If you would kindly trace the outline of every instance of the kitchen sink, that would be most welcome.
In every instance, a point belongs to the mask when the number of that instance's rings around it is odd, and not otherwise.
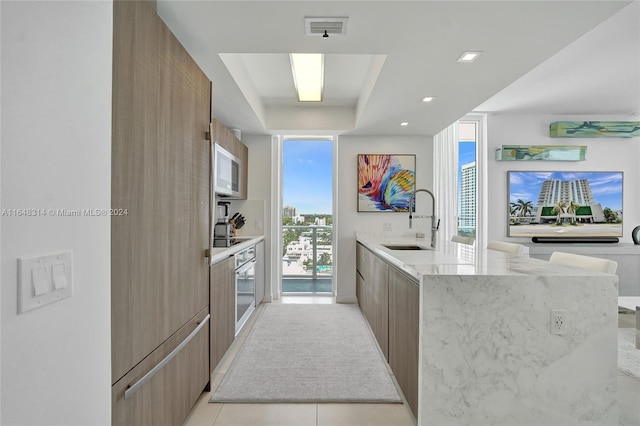
[[[422,246],[411,244],[389,244],[387,245],[383,244],[383,246],[391,250],[427,250],[427,248]]]

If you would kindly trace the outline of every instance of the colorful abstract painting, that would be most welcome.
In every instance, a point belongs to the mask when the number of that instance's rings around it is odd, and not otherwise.
[[[358,154],[358,212],[408,212],[410,198],[415,188],[415,155],[367,154]]]
[[[640,121],[558,121],[550,124],[550,137],[581,138],[621,137],[625,138],[640,137]]]

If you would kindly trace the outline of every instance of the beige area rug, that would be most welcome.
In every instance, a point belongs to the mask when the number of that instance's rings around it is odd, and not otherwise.
[[[395,387],[385,361],[358,307],[346,304],[320,305],[266,304],[242,347],[236,356],[220,384],[211,397],[210,402],[241,402],[245,403],[286,402],[368,402],[400,403],[401,399]]]
[[[640,380],[640,349],[635,348],[635,335],[636,331],[635,328],[618,328],[618,368],[619,370]]]

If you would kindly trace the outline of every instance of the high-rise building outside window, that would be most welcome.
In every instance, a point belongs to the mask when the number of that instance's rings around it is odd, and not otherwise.
[[[458,161],[458,226],[457,231],[458,235],[472,237],[476,237],[477,197],[476,158],[477,123],[472,121],[458,121],[458,128],[459,141],[458,152],[459,156]]]

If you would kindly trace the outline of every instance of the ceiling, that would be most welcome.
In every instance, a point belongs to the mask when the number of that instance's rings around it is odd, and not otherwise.
[[[158,0],[158,13],[213,83],[213,115],[229,128],[236,128],[247,134],[433,135],[471,111],[566,114],[640,114],[640,3],[636,1],[481,1],[192,1]],[[325,53],[325,63],[323,103],[303,103],[296,101],[288,53]],[[305,35],[304,17],[340,17],[349,16],[347,35],[324,37]],[[467,50],[483,52],[474,63],[460,63],[456,60]],[[431,103],[420,102],[425,95],[436,97]]]

